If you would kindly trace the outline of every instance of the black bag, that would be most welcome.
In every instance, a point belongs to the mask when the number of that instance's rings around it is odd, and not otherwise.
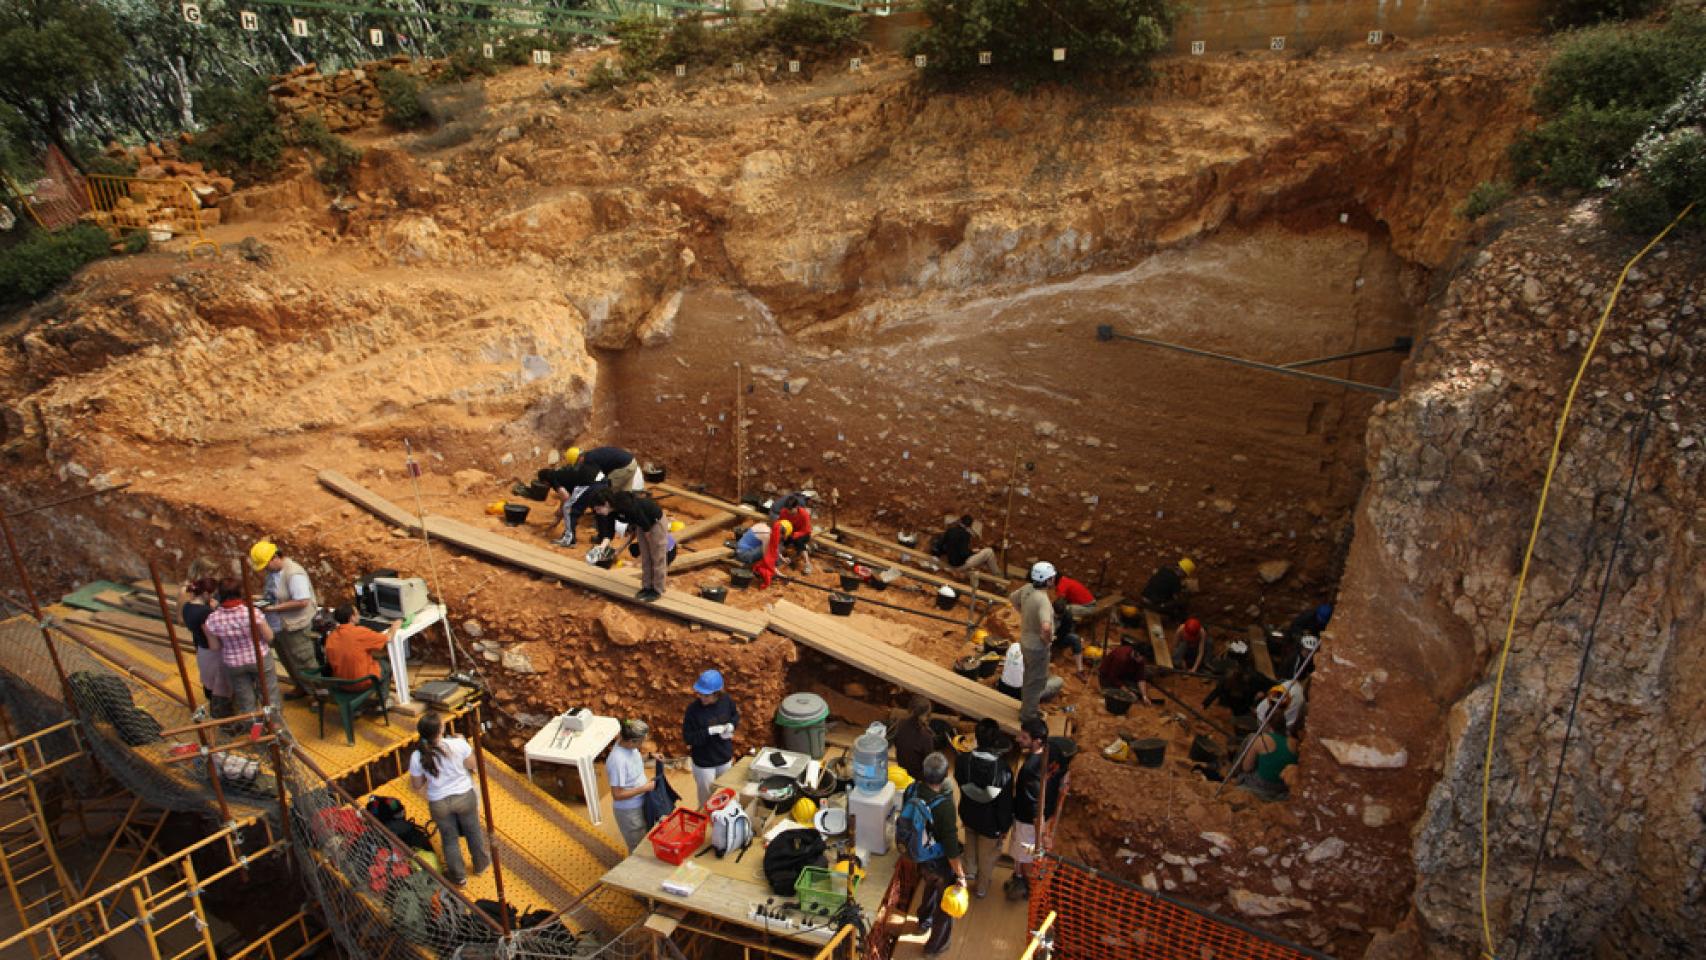
[[[825,842],[816,829],[795,829],[783,832],[774,838],[765,852],[763,870],[774,894],[793,897],[799,875],[806,866],[825,866]]]
[[[162,725],[151,715],[135,705],[129,687],[119,677],[87,671],[79,671],[69,675],[68,682],[79,707],[85,714],[106,719],[126,744],[132,746],[146,745],[160,739]]]
[[[945,555],[946,550],[945,537],[945,533],[938,533],[931,538],[928,551],[930,555],[939,557]]]
[[[375,794],[367,803],[365,810],[401,842],[412,849],[421,850],[432,850],[431,837],[424,828],[409,818],[401,801],[394,797]]]

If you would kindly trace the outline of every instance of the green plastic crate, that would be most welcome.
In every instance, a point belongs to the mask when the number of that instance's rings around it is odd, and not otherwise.
[[[808,866],[803,868],[796,882],[795,892],[800,902],[800,908],[803,912],[828,916],[838,911],[851,895],[849,875],[821,867]]]

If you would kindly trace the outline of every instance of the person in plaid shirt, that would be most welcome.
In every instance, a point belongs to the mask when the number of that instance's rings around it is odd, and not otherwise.
[[[259,682],[266,681],[268,702],[275,706],[282,706],[271,647],[273,632],[262,616],[249,610],[244,601],[241,581],[235,577],[220,580],[216,594],[219,606],[204,622],[203,627],[210,648],[218,651],[231,685],[235,712],[244,715],[258,708]],[[254,644],[251,639],[249,619],[253,617],[254,635],[260,641],[261,661],[257,663]]]

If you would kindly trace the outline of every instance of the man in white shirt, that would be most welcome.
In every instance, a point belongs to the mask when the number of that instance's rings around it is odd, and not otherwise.
[[[1023,646],[1015,641],[1009,645],[997,686],[999,691],[1015,699],[1021,699],[1025,671]],[[1050,701],[1059,694],[1064,685],[1064,678],[1051,674],[1044,683],[1040,701]]]
[[[606,760],[606,767],[617,825],[630,854],[636,849],[649,832],[644,818],[644,796],[655,788],[655,778],[647,775],[645,759],[639,751],[649,734],[649,726],[639,719],[624,719],[620,726],[617,745],[611,750]]]
[[[263,591],[266,602],[265,617],[275,636],[273,647],[297,688],[287,699],[299,698],[310,694],[304,676],[318,672],[311,627],[319,606],[309,577],[299,563],[281,555],[278,546],[268,539],[252,545],[250,556],[252,569],[265,575]]]

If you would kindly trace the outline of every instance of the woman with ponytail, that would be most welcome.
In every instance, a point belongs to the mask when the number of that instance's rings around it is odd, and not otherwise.
[[[490,863],[486,840],[479,817],[479,803],[471,773],[475,768],[472,747],[463,737],[443,737],[443,721],[439,714],[429,711],[417,722],[418,746],[410,760],[410,778],[415,789],[425,794],[431,815],[440,835],[446,878],[460,887],[467,879],[460,841],[466,838],[475,874],[483,873]]]

